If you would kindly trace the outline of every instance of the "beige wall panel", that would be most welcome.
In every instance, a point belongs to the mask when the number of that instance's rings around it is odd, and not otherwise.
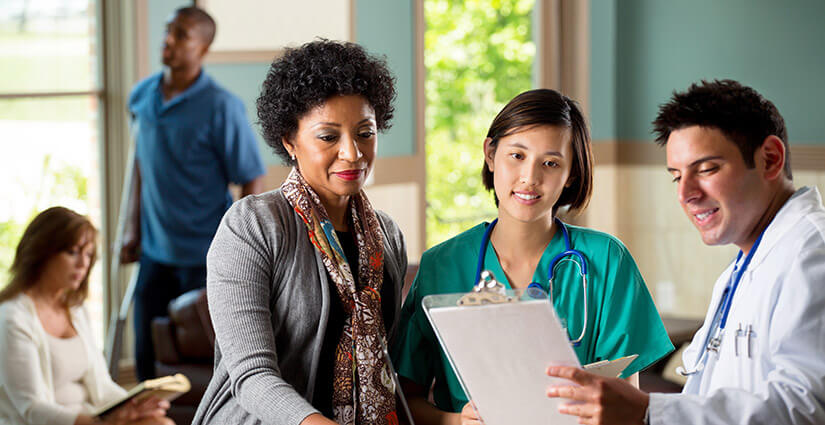
[[[674,185],[669,176],[660,166],[644,165],[620,165],[619,178],[622,190],[617,210],[620,231],[617,235],[627,246],[635,260],[661,313],[689,317],[703,317],[706,312],[714,284],[719,275],[735,256],[737,250],[734,246],[711,247],[704,244],[699,235],[682,210],[678,202]]]
[[[619,211],[622,216],[620,230],[635,230],[648,228],[654,226],[661,229],[684,228],[682,223],[684,215],[677,199],[675,184],[664,166],[620,166],[621,170],[619,180],[620,193],[618,197],[623,209]]]
[[[216,20],[219,31],[211,48],[213,52],[232,51],[278,50],[286,46],[293,46],[321,37],[339,40],[349,40],[351,36],[351,7],[349,1],[333,0],[305,0],[296,2],[283,0],[268,1],[252,0],[203,0],[198,3],[207,10]]]
[[[619,227],[619,215],[615,213],[619,200],[617,191],[619,176],[619,167],[615,165],[598,165],[594,167],[593,183],[593,194],[588,207],[582,215],[580,222],[581,224],[591,228],[612,234],[617,234]]]
[[[374,208],[389,214],[399,226],[404,235],[407,247],[407,255],[409,263],[418,263],[420,257],[423,252],[424,242],[420,237],[421,233],[419,215],[423,208],[419,203],[421,186],[415,183],[402,183],[398,184],[377,185],[366,187],[365,191]]]
[[[703,244],[695,230],[683,231],[650,229],[631,233],[628,237],[623,239],[634,258],[661,314],[688,317],[702,318],[706,312],[716,280],[735,255],[736,249],[730,246],[720,247],[709,247]]]
[[[794,171],[794,185],[798,188],[805,186],[813,186],[817,187],[821,195],[825,193],[825,171],[820,171],[804,170],[802,171]]]

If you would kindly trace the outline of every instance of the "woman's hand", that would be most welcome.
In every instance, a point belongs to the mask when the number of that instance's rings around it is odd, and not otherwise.
[[[165,416],[167,411],[170,407],[170,402],[166,400],[156,397],[151,397],[135,403],[136,404],[134,408],[138,415],[138,418],[153,417],[158,417]]]
[[[163,417],[170,406],[169,402],[163,399],[156,397],[150,397],[139,401],[133,399],[116,409],[109,415],[107,419],[112,419],[114,423],[127,423],[145,418],[156,417]]]
[[[460,421],[460,425],[481,425],[482,423],[478,416],[476,408],[474,406],[472,400],[465,405],[460,413],[459,417]]]
[[[79,415],[76,420],[74,425],[169,425],[174,425],[174,421],[164,416],[171,405],[168,401],[155,397],[151,397],[140,401],[132,400],[117,408],[101,420],[87,415]]]

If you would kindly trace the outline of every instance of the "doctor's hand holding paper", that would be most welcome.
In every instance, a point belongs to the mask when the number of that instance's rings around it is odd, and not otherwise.
[[[684,354],[682,373],[689,377],[682,394],[646,394],[616,380],[606,380],[572,368],[550,367],[548,375],[571,379],[581,386],[548,388],[548,395],[580,401],[561,407],[562,412],[579,416],[581,423],[608,424],[645,423],[656,424],[825,424],[825,236],[825,211],[817,188],[794,189],[784,120],[774,105],[752,89],[730,80],[695,83],[685,92],[677,93],[663,106],[654,122],[658,143],[667,149],[667,168],[673,177],[683,209],[707,245],[735,244],[741,251],[716,282],[705,322]]]
[[[475,424],[480,423],[422,308],[422,299],[428,295],[471,291],[479,279],[479,270],[489,270],[506,289],[521,289],[535,284],[548,294],[558,316],[565,321],[574,352],[582,364],[639,354],[621,376],[636,383],[636,373],[670,352],[673,348],[632,256],[618,239],[598,231],[566,224],[557,218],[557,212],[564,207],[572,214],[586,207],[591,194],[593,169],[589,133],[583,116],[576,102],[553,90],[538,89],[525,92],[512,99],[493,120],[483,145],[484,161],[482,176],[485,187],[494,191],[498,217],[491,223],[482,223],[425,252],[421,260],[419,271],[402,308],[399,331],[393,351],[393,358],[417,423]],[[542,324],[530,322],[525,316],[523,326],[542,332]],[[432,386],[434,405],[427,401],[427,392]],[[578,252],[559,259],[559,253]],[[554,273],[553,285],[547,279],[550,272]],[[544,370],[538,369],[535,374],[541,379]],[[516,360],[501,357],[502,363]],[[587,284],[582,280],[584,270],[587,276]]]

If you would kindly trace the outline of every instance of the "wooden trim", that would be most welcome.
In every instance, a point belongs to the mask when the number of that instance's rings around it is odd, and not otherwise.
[[[561,45],[562,29],[560,23],[560,0],[537,0],[534,6],[534,12],[539,17],[533,21],[537,27],[535,31],[536,55],[535,59],[538,65],[536,71],[539,75],[534,79],[540,88],[561,89]]]
[[[648,166],[652,165],[665,167],[666,161],[665,147],[659,147],[654,141],[631,141],[597,140],[592,143],[595,166],[610,165],[635,165]],[[814,145],[790,144],[790,157],[792,170],[807,171],[825,171],[825,142],[821,145]]]
[[[103,92],[108,88],[110,78],[114,73],[109,69],[118,64],[110,55],[111,45],[121,38],[117,34],[114,40],[109,40],[108,36],[113,24],[112,20],[117,18],[118,5],[103,1],[97,5],[96,16],[98,22],[96,36],[96,48],[98,57],[99,77],[103,89],[99,95],[100,102],[98,112],[98,148],[97,152],[99,163],[98,170],[100,182],[99,188],[101,219],[99,226],[103,246],[99,258],[101,267],[104,334],[104,341],[108,340],[109,326],[109,319],[120,295],[119,287],[111,281],[110,259],[112,254],[108,247],[113,246],[113,223],[112,216],[116,217],[117,212],[112,210],[112,206],[117,204],[111,200],[112,186],[115,182],[112,176],[117,170],[117,164],[110,168],[109,159],[112,148],[107,144],[112,126],[108,121],[117,119],[110,114],[111,95]]]
[[[665,167],[666,161],[666,152],[664,148],[660,147],[652,141],[625,141],[617,144],[617,156],[619,164],[644,165],[653,165]]]
[[[373,174],[374,184],[379,185],[405,183],[415,183],[421,185],[427,184],[420,171],[420,159],[417,154],[413,156],[385,157],[376,159],[374,166]]]
[[[209,51],[204,59],[204,63],[208,64],[231,63],[270,63],[276,58],[283,54],[283,49],[276,50],[248,50],[226,51]]]
[[[100,97],[104,94],[102,89],[96,89],[98,90],[80,91],[52,92],[7,93],[0,93],[0,100],[5,100],[25,98],[43,98],[66,97],[95,96]]]
[[[148,22],[148,0],[136,0],[134,7],[135,12],[134,16],[135,24],[135,41],[134,45],[136,53],[135,69],[136,75],[136,81],[148,77],[150,72],[148,44],[149,33]]]
[[[349,41],[355,43],[357,34],[357,15],[356,17],[357,10],[357,6],[356,4],[357,0],[350,0],[350,14],[349,19],[350,23],[349,34]]]
[[[560,76],[559,82],[561,91],[578,102],[582,109],[584,116],[589,116],[590,106],[590,21],[589,0],[562,0],[559,7],[559,19],[561,31],[559,36],[560,54],[559,64]]]
[[[825,171],[825,144],[821,145],[796,145],[790,144],[790,161],[792,170],[805,171]]]
[[[413,4],[414,28],[414,41],[415,87],[414,91],[415,101],[415,120],[416,124],[415,131],[416,148],[414,169],[416,176],[414,180],[419,186],[419,235],[420,245],[422,252],[413,253],[417,259],[427,247],[426,228],[426,210],[427,206],[426,189],[427,176],[426,171],[426,127],[425,123],[426,97],[425,91],[426,75],[426,68],[424,59],[426,23],[424,8],[424,0],[414,0]]]
[[[536,62],[534,80],[538,87],[556,89],[576,100],[581,106],[585,115],[589,115],[590,75],[590,17],[588,0],[537,0],[533,9],[537,17],[533,22],[535,26]]]
[[[132,51],[137,45],[136,40],[138,29],[132,20],[141,3],[106,1],[101,3],[100,47],[102,60],[101,80],[103,88],[101,114],[102,119],[100,144],[102,205],[103,214],[101,226],[103,235],[103,247],[112,247],[116,238],[118,218],[129,148],[132,143],[129,130],[128,95],[135,76],[137,52]],[[112,282],[110,273],[111,259],[111,250],[103,248],[102,261],[105,303],[104,308],[108,319],[115,307],[120,304],[122,295],[128,281],[124,272],[119,282]],[[121,350],[121,354],[129,357],[128,350]]]
[[[665,150],[657,145],[652,141],[635,140],[631,141],[601,140],[595,140],[592,145],[595,165],[655,165],[665,167],[666,161]]]
[[[618,145],[614,142],[604,141],[598,142],[594,141],[591,146],[593,155],[594,166],[613,165],[618,164]]]

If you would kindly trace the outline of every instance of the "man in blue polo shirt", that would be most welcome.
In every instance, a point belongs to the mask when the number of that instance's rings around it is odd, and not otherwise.
[[[168,302],[188,290],[204,286],[206,253],[221,219],[233,200],[227,186],[231,183],[242,185],[242,196],[260,192],[264,167],[242,101],[218,85],[202,70],[202,62],[215,33],[215,23],[209,15],[195,7],[177,9],[166,25],[163,47],[163,71],[137,83],[130,96],[129,107],[137,133],[135,178],[136,187],[130,207],[131,217],[125,233],[121,256],[121,262],[141,261],[135,296],[136,375],[141,381],[155,376],[154,355],[150,326],[153,318],[167,315]]]

